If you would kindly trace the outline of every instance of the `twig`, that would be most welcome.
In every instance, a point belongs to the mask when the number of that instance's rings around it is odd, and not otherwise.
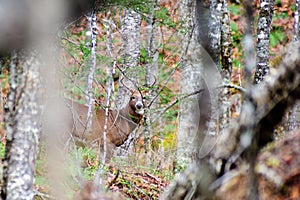
[[[80,62],[73,56],[75,55],[70,54],[72,53],[68,51],[70,50],[68,50],[63,46],[61,47],[73,58],[76,63],[80,66],[84,65],[85,64]]]
[[[220,86],[219,87],[219,88],[224,87],[228,88],[232,88],[240,91],[244,93],[247,93],[247,90],[244,88],[240,86],[232,84],[224,84]]]
[[[79,46],[81,45],[73,41],[66,37],[61,37],[61,39],[68,41],[68,42],[77,46]]]
[[[187,98],[202,92],[206,89],[200,89],[198,90],[197,90],[188,94],[185,95],[181,97],[179,97],[167,106],[165,108],[164,107],[162,111],[160,111],[160,113],[152,122],[152,123],[156,121],[157,119],[161,117],[162,114],[166,112],[166,111],[172,107],[180,101],[181,101]]]

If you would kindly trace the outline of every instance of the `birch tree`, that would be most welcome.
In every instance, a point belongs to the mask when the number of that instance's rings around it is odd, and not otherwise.
[[[230,22],[230,14],[228,8],[228,2],[229,1],[225,0],[223,1],[222,10],[222,16],[221,35],[221,74],[223,79],[225,83],[230,82],[231,75],[232,69],[232,53],[233,43],[231,27]]]
[[[230,20],[230,16],[228,8],[228,4],[227,0],[223,0],[225,1],[222,1],[222,16],[221,23],[222,21],[221,30],[221,74],[223,81],[224,84],[231,84],[232,62],[233,43],[232,34]],[[222,132],[223,128],[227,126],[229,122],[230,112],[229,93],[229,89],[225,87],[222,91],[220,95],[220,107],[223,109],[220,109],[220,128]]]
[[[127,88],[133,89],[137,89],[137,76],[138,72],[136,67],[138,64],[140,53],[140,41],[141,19],[141,15],[133,10],[131,9],[126,9],[122,24],[122,60],[123,58],[122,66],[119,68],[122,70],[120,78],[119,85],[117,101],[117,108],[120,109],[124,107],[129,100],[129,96],[130,96],[129,92]],[[133,133],[129,135],[129,136],[125,143],[120,147],[132,148],[132,141],[134,137]]]
[[[124,82],[119,84],[119,93],[117,101],[117,107],[121,108],[125,106],[128,100],[129,96],[128,90],[125,88],[127,87],[132,89],[135,85],[131,82],[134,82],[137,74],[135,68],[138,63],[140,52],[140,36],[141,22],[141,18],[140,14],[131,9],[126,9],[122,24],[122,57],[123,61],[121,69],[123,73],[130,77],[131,81],[125,79]],[[121,81],[125,78],[121,76]],[[126,87],[122,84],[125,83]]]
[[[88,29],[86,33],[87,38],[87,45],[90,46],[91,54],[90,61],[89,63],[90,67],[87,79],[86,90],[87,95],[86,96],[86,101],[88,106],[87,123],[87,131],[90,131],[94,109],[94,104],[95,100],[94,93],[94,86],[93,88],[94,79],[96,68],[96,56],[97,36],[97,21],[96,12],[95,10],[88,14],[87,19],[88,23],[87,27]]]
[[[224,84],[229,84],[231,79],[232,63],[231,57],[232,55],[232,39],[231,32],[230,19],[227,2],[226,0],[222,1],[218,0],[210,0],[210,9],[209,26],[208,24],[209,32],[209,44],[210,49],[207,50],[212,58],[215,64],[220,70]],[[229,111],[228,92],[228,88],[224,87],[220,93],[221,95],[219,100],[220,104],[223,109],[220,109],[220,113],[217,113],[215,117],[216,119],[215,127],[220,127],[220,129],[216,128],[215,132],[221,132],[222,128],[228,124],[230,112]]]
[[[260,12],[258,21],[257,34],[256,55],[256,69],[254,79],[254,83],[256,84],[260,83],[269,72],[269,51],[270,35],[271,25],[274,8],[274,0],[260,0]]]
[[[219,66],[220,61],[221,41],[221,29],[222,23],[221,25],[222,15],[222,10],[223,4],[221,1],[217,0],[210,0],[210,10],[209,27],[208,25],[209,30],[209,34],[210,42],[209,41],[211,53],[212,58],[217,66]]]
[[[209,45],[207,42],[207,29],[203,27],[207,27],[208,19],[208,6],[207,2],[199,1],[196,2],[192,1],[181,1],[179,10],[181,19],[184,23],[183,31],[185,34],[181,35],[181,46],[182,50],[181,65],[181,94],[186,95],[190,93],[195,93],[195,91],[204,90],[198,95],[194,95],[182,100],[180,103],[178,132],[177,137],[177,159],[180,165],[190,161],[192,159],[196,159],[199,155],[199,150],[203,142],[208,126],[208,120],[210,119],[211,107],[209,92],[209,83],[204,82],[207,75],[204,69],[204,65],[206,70],[210,68],[213,61],[207,62],[210,56],[205,49],[209,49]],[[211,73],[209,77],[213,76]],[[204,63],[208,65],[207,67]]]
[[[41,106],[40,79],[39,64],[34,55],[28,56],[23,54],[19,53],[13,53],[11,68],[11,73],[10,86],[11,90],[8,99],[6,112],[7,118],[7,128],[6,126],[7,134],[6,153],[5,155],[3,177],[1,191],[1,199],[33,199],[34,194],[33,189],[35,166],[41,129]]]

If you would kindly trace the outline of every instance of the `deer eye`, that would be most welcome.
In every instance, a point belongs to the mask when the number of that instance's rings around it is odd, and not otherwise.
[[[137,98],[133,96],[132,95],[131,100],[135,100]]]

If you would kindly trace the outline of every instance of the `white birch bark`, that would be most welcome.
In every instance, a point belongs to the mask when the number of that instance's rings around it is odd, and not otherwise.
[[[26,60],[21,62],[21,66],[13,65],[11,70],[16,72],[15,68],[22,67],[22,73],[20,73],[16,76],[17,80],[11,79],[12,92],[9,101],[12,101],[9,106],[14,106],[9,108],[9,122],[7,122],[7,134],[6,153],[4,165],[4,184],[2,187],[2,199],[33,199],[34,194],[33,190],[36,156],[37,156],[39,141],[41,130],[41,110],[40,71],[39,64],[34,55],[24,57]],[[21,94],[15,95],[14,93],[16,89],[15,85],[18,81],[20,83],[17,85],[19,91],[23,91]]]
[[[121,69],[127,75],[132,81],[127,80],[121,76],[121,80],[126,84],[126,87],[121,83],[119,85],[119,92],[117,100],[117,106],[120,110],[124,107],[129,100],[129,91],[125,88],[127,87],[134,90],[134,84],[131,82],[136,80],[135,79],[137,74],[135,71],[135,67],[137,66],[139,58],[140,52],[140,36],[141,22],[141,18],[140,14],[130,9],[125,9],[125,15],[123,20],[122,29],[122,46],[123,44],[122,51],[123,61]]]
[[[222,3],[222,12],[221,39],[221,74],[223,81],[226,85],[231,83],[232,61],[232,55],[233,43],[231,27],[230,23],[230,19],[227,0],[223,0]],[[229,88],[224,88],[221,93],[220,96],[220,103],[222,108],[220,114],[220,126],[221,132],[224,128],[224,127],[228,126],[231,114],[230,111],[229,92]]]
[[[298,41],[300,36],[300,25],[299,27],[300,15],[299,17],[300,9],[299,0],[295,0],[295,6],[294,21],[294,41]]]
[[[222,11],[222,17],[221,36],[221,62],[222,66],[221,73],[223,79],[225,83],[230,83],[232,68],[232,53],[233,45],[232,32],[230,22],[230,14],[228,8],[228,2],[227,0],[223,0]]]
[[[90,44],[91,52],[91,59],[89,63],[90,67],[87,80],[86,89],[87,92],[86,99],[88,105],[87,124],[87,130],[89,133],[92,123],[92,119],[93,115],[95,98],[94,95],[94,86],[93,88],[94,79],[96,68],[96,56],[97,36],[97,19],[96,12],[94,11],[89,14],[88,19],[88,25],[87,27],[91,29],[87,31],[87,43]]]
[[[181,93],[183,96],[202,89],[204,90],[200,94],[191,96],[182,100],[180,103],[179,124],[177,138],[177,160],[179,165],[184,164],[203,155],[207,148],[202,146],[204,138],[205,139],[208,127],[210,126],[208,122],[211,116],[211,98],[210,89],[216,87],[216,83],[215,78],[218,74],[218,70],[214,68],[215,66],[213,61],[206,50],[206,47],[209,51],[209,44],[207,40],[203,40],[204,38],[208,39],[207,30],[206,32],[202,29],[206,23],[208,14],[208,8],[204,1],[180,1],[180,11],[181,21],[185,21],[185,26],[182,32],[186,34],[181,35],[181,45],[182,49],[181,64]],[[218,94],[214,95],[215,100],[217,100]],[[209,147],[210,142],[207,143]]]
[[[111,66],[107,65],[106,70],[107,77],[106,86],[106,92],[105,113],[105,117],[103,131],[102,135],[103,143],[103,149],[101,161],[101,165],[97,172],[96,176],[94,181],[96,186],[101,186],[101,188],[104,188],[104,184],[103,179],[104,169],[107,156],[107,136],[106,138],[107,131],[109,127],[108,126],[109,111],[111,103],[111,99],[113,90],[113,82],[112,71],[111,69],[115,66]],[[106,19],[107,24],[107,28],[106,33],[107,31],[106,51],[107,55],[111,58],[113,58],[112,48],[112,37],[111,32],[112,34],[111,25],[112,25],[109,18],[110,18],[110,11],[108,11],[107,16],[107,21]],[[115,65],[115,62],[113,62],[113,65]],[[100,159],[100,155],[98,155],[99,157],[99,161]],[[100,145],[99,148],[100,150]]]
[[[219,66],[220,61],[221,41],[221,32],[222,12],[223,2],[222,2],[218,0],[210,0],[210,8],[209,29],[209,35],[210,41],[209,45],[211,50],[211,54],[212,58],[217,66]]]
[[[274,0],[260,0],[260,12],[258,22],[257,33],[256,54],[256,70],[254,78],[254,83],[256,84],[260,83],[269,72],[269,51],[270,35],[271,25],[274,7]]]
[[[138,13],[130,9],[125,10],[125,15],[123,20],[122,29],[122,52],[123,62],[121,68],[122,72],[120,76],[120,81],[119,85],[117,101],[116,105],[118,109],[124,108],[129,100],[130,94],[127,88],[132,89],[136,89],[137,74],[136,67],[138,64],[140,54],[141,20],[141,15]],[[121,150],[124,146],[128,152],[132,151],[133,144],[131,143],[134,137],[134,133],[131,133],[128,138],[122,146],[118,149]],[[122,73],[126,74],[125,78]],[[126,79],[127,76],[130,80]]]

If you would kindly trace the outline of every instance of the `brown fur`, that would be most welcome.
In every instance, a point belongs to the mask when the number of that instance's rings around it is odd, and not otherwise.
[[[111,154],[114,147],[122,145],[128,137],[131,132],[135,129],[142,118],[142,114],[136,113],[139,111],[136,106],[137,102],[143,102],[141,96],[139,92],[133,92],[130,98],[130,100],[126,107],[120,110],[109,110],[107,128],[106,133],[107,155]],[[94,144],[99,144],[103,145],[103,135],[105,119],[105,110],[101,108],[96,109],[93,114],[91,130],[88,133],[87,126],[87,120],[88,106],[80,104],[71,100],[67,100],[67,104],[69,108],[71,115],[71,119],[68,125],[68,132],[70,133],[78,139],[85,142],[85,144],[95,146]],[[142,109],[144,108],[144,104],[142,104]]]

